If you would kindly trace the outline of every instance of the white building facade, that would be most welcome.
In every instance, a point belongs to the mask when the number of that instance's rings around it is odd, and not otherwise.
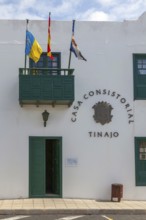
[[[68,69],[69,55],[72,27],[72,21],[51,21],[51,48],[55,58],[54,64],[44,65],[45,53],[47,49],[48,21],[29,21],[28,27],[40,44],[44,52],[40,66],[33,66],[32,62],[27,58],[27,71],[18,68],[24,68],[25,52],[25,41],[26,21],[14,20],[0,20],[0,27],[1,31],[0,40],[1,70],[0,91],[1,106],[0,111],[1,130],[0,137],[1,142],[0,167],[0,198],[58,197],[67,198],[89,198],[101,200],[111,200],[111,184],[118,183],[123,185],[123,200],[146,200],[146,192],[146,106],[146,13],[134,21],[112,22],[89,22],[75,21],[75,38],[87,62],[77,59],[72,53],[70,69],[75,71],[69,75],[70,70],[65,70],[65,81],[58,80],[64,73],[62,69]],[[45,109],[50,114],[45,127],[42,116]],[[34,82],[38,76],[40,77],[33,86],[32,91],[30,84]],[[65,96],[62,101],[58,97],[62,92]],[[55,68],[54,72],[49,73],[47,68]],[[42,91],[46,94],[46,98],[41,98]],[[71,103],[68,91],[72,93]],[[41,68],[46,68],[46,73],[42,72]],[[70,88],[69,76],[72,84]],[[41,75],[47,78],[41,79]],[[36,95],[40,91],[40,97]],[[57,67],[59,71],[55,72]]]

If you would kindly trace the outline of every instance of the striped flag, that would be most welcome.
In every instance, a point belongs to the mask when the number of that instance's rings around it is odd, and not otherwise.
[[[75,43],[74,32],[75,20],[73,20],[72,33],[72,38],[71,42],[70,51],[74,53],[77,58],[81,60],[87,61],[83,56],[76,42]]]
[[[51,50],[51,35],[50,31],[51,23],[51,18],[50,17],[51,13],[49,13],[48,26],[48,39],[47,52],[47,56],[49,56],[52,61],[54,58],[52,55]]]

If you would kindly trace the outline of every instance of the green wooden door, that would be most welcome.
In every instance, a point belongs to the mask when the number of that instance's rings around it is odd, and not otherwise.
[[[30,137],[29,140],[29,185],[30,197],[62,197],[62,138],[40,137]]]
[[[146,138],[140,137],[136,138],[135,139],[135,156],[136,178],[136,185],[139,186],[146,186]]]
[[[29,153],[30,151],[29,158],[29,172],[30,176],[29,177],[30,193],[30,197],[40,197],[45,195],[45,142],[43,138],[33,137],[30,138]]]

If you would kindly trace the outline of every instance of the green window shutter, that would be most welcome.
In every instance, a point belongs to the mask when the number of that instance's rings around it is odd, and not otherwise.
[[[146,186],[146,138],[142,138],[139,137],[135,138],[135,163],[136,179],[136,186]]]
[[[36,138],[30,137],[29,150],[29,168],[30,166],[29,175],[29,179],[30,193],[30,197],[40,197],[44,195],[45,193],[45,142],[43,138]]]
[[[146,100],[146,54],[134,54],[133,57],[133,64],[134,80],[134,99],[139,100]]]

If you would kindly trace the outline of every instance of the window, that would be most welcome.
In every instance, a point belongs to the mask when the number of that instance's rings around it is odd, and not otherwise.
[[[32,73],[37,74],[50,74],[55,75],[60,74],[60,71],[56,70],[61,68],[61,54],[59,53],[52,53],[52,54],[54,58],[52,61],[47,55],[47,53],[42,53],[42,54],[39,61],[36,63],[31,59],[29,59],[29,67],[32,68],[33,68]]]
[[[136,137],[135,140],[135,159],[136,181],[136,185],[139,186],[146,186],[146,137]]]
[[[134,99],[141,100],[146,100],[146,54],[134,54],[133,57],[133,62],[134,78]]]

